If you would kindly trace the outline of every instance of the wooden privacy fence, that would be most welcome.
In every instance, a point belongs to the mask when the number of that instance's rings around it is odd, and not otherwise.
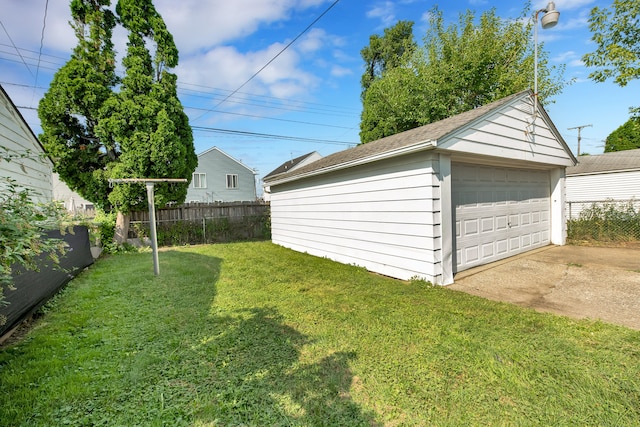
[[[222,218],[226,218],[232,221],[236,219],[240,220],[245,217],[268,215],[269,209],[269,204],[262,202],[219,202],[215,203],[190,203],[175,207],[160,208],[156,210],[156,219],[159,221],[174,221],[178,220],[195,221],[199,221],[203,219]],[[149,213],[146,211],[139,211],[130,213],[130,222],[149,222]]]
[[[156,210],[157,238],[159,246],[171,246],[191,244],[225,242],[243,240],[261,240],[270,238],[270,217],[269,204],[261,202],[220,202],[216,203],[191,203],[175,207],[164,208]],[[144,238],[149,236],[149,212],[133,212],[130,216],[129,238]]]

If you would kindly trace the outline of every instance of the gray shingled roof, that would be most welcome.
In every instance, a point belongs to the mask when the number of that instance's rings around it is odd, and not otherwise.
[[[399,149],[429,141],[436,141],[481,117],[509,103],[515,99],[526,96],[531,96],[532,91],[526,90],[463,113],[426,125],[393,135],[332,154],[288,173],[278,175],[277,179],[284,179],[327,169],[343,164],[365,159]],[[272,175],[271,180],[277,178]]]
[[[624,151],[613,152],[596,155],[578,156],[578,165],[566,168],[566,176],[573,175],[607,172],[630,170],[640,170],[640,149],[636,149]]]
[[[270,178],[274,176],[288,171],[292,168],[306,159],[315,153],[314,151],[285,162],[269,173],[263,177],[263,180]]]

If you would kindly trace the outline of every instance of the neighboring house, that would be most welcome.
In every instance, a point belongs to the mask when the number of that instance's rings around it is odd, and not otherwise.
[[[275,169],[263,177],[263,199],[266,201],[270,201],[270,187],[266,184],[264,184],[265,181],[272,179],[277,175],[294,170],[307,165],[323,157],[318,152],[314,151],[285,162]]]
[[[0,189],[6,186],[6,177],[14,180],[20,188],[31,190],[32,200],[39,202],[48,202],[52,200],[52,162],[44,153],[44,149],[37,138],[5,91],[0,84],[0,156],[9,156],[11,161],[0,159]]]
[[[64,181],[62,181],[57,173],[53,173],[53,199],[62,202],[67,210],[72,213],[93,214],[95,213],[95,207],[93,203],[85,199],[77,193],[71,190]]]
[[[568,217],[576,218],[584,208],[588,208],[595,202],[600,202],[610,200],[622,202],[634,201],[640,208],[640,158],[640,149],[613,152],[596,155],[579,156],[577,165],[566,168],[566,200],[569,205],[567,212]]]
[[[308,165],[266,180],[271,189],[272,239],[274,243],[303,252],[365,267],[371,271],[401,279],[420,278],[439,284],[453,283],[455,273],[553,243],[564,244],[566,237],[564,214],[564,187],[565,167],[574,165],[577,161],[541,105],[537,105],[538,119],[533,123],[534,97],[530,89],[447,119],[326,156]]]
[[[198,155],[198,165],[194,173],[187,193],[186,202],[198,202],[202,203],[217,202],[256,201],[256,172],[244,164],[225,153],[216,146]]]

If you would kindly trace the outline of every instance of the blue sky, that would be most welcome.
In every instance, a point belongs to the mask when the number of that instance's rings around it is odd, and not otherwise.
[[[174,71],[178,74],[179,95],[194,131],[196,149],[198,153],[215,146],[257,171],[259,179],[287,160],[312,151],[327,155],[358,143],[360,112],[360,79],[363,67],[359,51],[368,44],[369,36],[401,20],[415,21],[414,34],[419,41],[425,33],[427,12],[437,3],[448,22],[457,22],[459,14],[469,9],[479,14],[491,7],[504,19],[516,19],[526,2],[473,0],[459,1],[406,0],[387,1],[339,0],[321,19],[283,51],[306,28],[333,4],[335,0],[155,0],[154,4],[163,17],[180,51],[180,64]],[[581,152],[602,153],[605,138],[629,118],[628,108],[637,104],[640,82],[633,82],[622,89],[611,82],[596,83],[588,79],[589,71],[580,60],[583,54],[594,50],[587,22],[590,11],[595,5],[609,7],[613,1],[581,0],[558,0],[555,7],[561,12],[559,25],[552,29],[539,31],[539,40],[548,52],[552,64],[566,64],[565,79],[576,81],[545,107],[561,134],[575,153],[578,133],[567,128],[591,124],[582,130]],[[67,59],[77,40],[68,24],[70,19],[69,2],[61,0],[0,0],[0,81],[35,133],[41,132],[35,109],[56,71]],[[120,56],[125,52],[125,34],[117,32],[116,45]],[[535,0],[531,10],[543,8],[548,2]],[[249,79],[273,59],[254,79]]]

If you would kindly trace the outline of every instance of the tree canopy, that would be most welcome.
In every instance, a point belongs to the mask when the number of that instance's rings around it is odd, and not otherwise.
[[[604,152],[611,152],[628,150],[640,148],[640,118],[632,117],[626,122],[614,131],[606,138]]]
[[[529,10],[524,10],[520,20],[504,20],[496,16],[495,8],[483,13],[476,24],[476,15],[471,11],[461,14],[457,24],[446,25],[441,11],[435,6],[430,13],[429,26],[423,44],[401,58],[400,65],[384,71],[381,77],[373,81],[364,94],[360,136],[363,143],[443,119],[477,107],[531,87],[533,80],[533,59],[532,22],[524,20]],[[563,67],[551,67],[548,63],[548,54],[540,47],[538,64],[539,96],[541,100],[547,100],[561,91],[564,84],[562,79]]]
[[[589,27],[592,33],[592,39],[596,45],[596,51],[583,55],[583,60],[587,66],[597,68],[589,76],[597,82],[603,82],[612,77],[615,83],[622,87],[632,80],[640,77],[640,28],[638,24],[640,16],[640,3],[636,0],[614,0],[611,8],[604,8],[596,7],[592,9],[589,20]]]
[[[417,46],[413,38],[413,27],[414,23],[411,21],[399,21],[393,26],[385,29],[382,37],[376,34],[370,36],[370,41],[368,46],[364,47],[361,51],[361,56],[365,63],[365,71],[361,79],[362,93],[362,99],[369,86],[383,75],[385,71],[400,66],[405,54],[411,54]]]
[[[41,140],[54,161],[54,169],[72,189],[104,210],[115,209],[124,213],[146,206],[145,188],[138,184],[109,187],[109,178],[186,178],[189,182],[197,163],[191,129],[176,92],[176,76],[169,71],[178,64],[178,51],[164,22],[150,0],[118,0],[114,14],[109,8],[111,0],[71,0],[72,24],[79,42],[71,58],[55,75],[50,87],[38,107],[43,130]],[[121,79],[115,74],[115,54],[112,41],[113,30],[118,22],[128,31],[128,47],[123,62],[125,73]],[[188,184],[158,184],[155,189],[157,205],[184,202]]]

